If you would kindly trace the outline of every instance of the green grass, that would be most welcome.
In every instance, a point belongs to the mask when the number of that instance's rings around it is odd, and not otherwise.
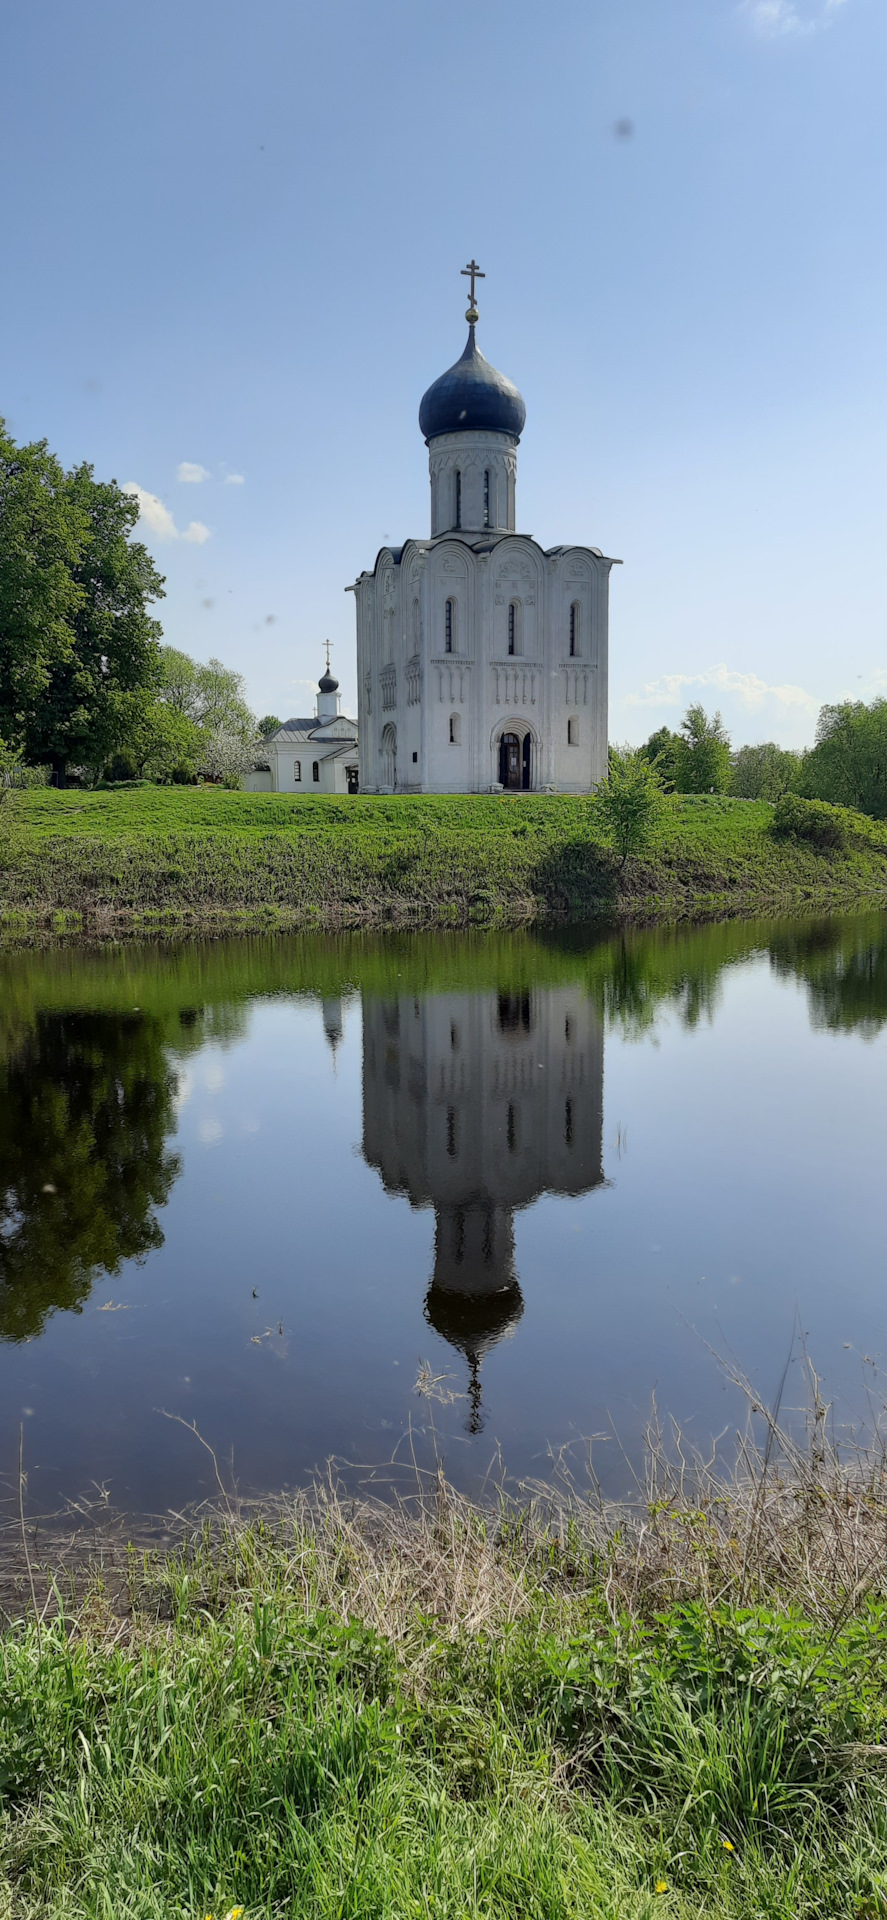
[[[14,934],[39,925],[64,931],[191,927],[238,928],[412,924],[516,923],[522,920],[583,919],[613,912],[668,916],[790,910],[806,904],[836,906],[887,899],[887,829],[857,815],[847,849],[826,851],[773,838],[769,805],[710,797],[673,799],[650,852],[620,873],[602,834],[595,800],[550,796],[467,796],[334,799],[234,793],[209,789],[136,789],[104,793],[40,790],[14,794],[0,812],[0,927]]]
[[[824,1462],[820,1447],[816,1482],[804,1466],[726,1487],[672,1477],[634,1518],[580,1506],[474,1509],[439,1481],[418,1511],[347,1502],[335,1489],[265,1521],[230,1518],[166,1559],[133,1553],[40,1627],[22,1616],[0,1636],[0,1912],[6,1920],[187,1920],[241,1905],[256,1920],[665,1920],[798,1920],[887,1914],[887,1785],[883,1765],[887,1688],[887,1600],[884,1589],[882,1464],[860,1479]]]

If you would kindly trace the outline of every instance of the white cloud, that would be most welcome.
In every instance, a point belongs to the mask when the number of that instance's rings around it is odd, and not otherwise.
[[[211,476],[208,470],[198,463],[184,461],[179,464],[177,471],[177,480],[182,483],[198,484]]]
[[[740,0],[740,11],[750,22],[754,31],[762,37],[774,39],[790,36],[806,36],[820,31],[829,24],[829,19],[847,0]]]
[[[245,476],[238,473],[230,473],[225,476],[225,484],[232,485],[241,485],[245,483]]]
[[[704,672],[693,675],[677,673],[662,676],[657,680],[646,683],[641,693],[627,696],[625,704],[632,707],[678,706],[683,703],[688,689],[707,689],[717,694],[737,696],[748,711],[757,712],[770,700],[785,708],[796,708],[812,714],[818,711],[818,701],[799,686],[789,683],[770,685],[753,673],[740,673],[722,663]]]
[[[199,545],[203,544],[211,537],[209,529],[200,521],[191,521],[185,529],[176,528],[172,514],[160,499],[134,482],[123,484],[122,491],[138,499],[141,521],[161,539],[180,540]]]

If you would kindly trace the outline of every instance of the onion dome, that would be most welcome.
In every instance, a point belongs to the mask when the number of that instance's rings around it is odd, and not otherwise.
[[[426,442],[442,434],[472,431],[499,432],[518,440],[525,426],[526,408],[520,392],[510,380],[490,365],[477,346],[473,318],[465,349],[459,360],[433,383],[423,396],[419,411],[419,423]]]
[[[318,683],[320,693],[329,694],[339,691],[339,682],[332,674],[327,664],[326,669]]]

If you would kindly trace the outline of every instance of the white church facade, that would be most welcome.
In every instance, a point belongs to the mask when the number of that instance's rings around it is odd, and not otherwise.
[[[532,791],[588,792],[607,772],[608,574],[615,563],[594,546],[566,544],[547,549],[515,529],[517,453],[527,414],[518,389],[486,361],[476,344],[475,275],[483,277],[472,261],[468,341],[460,359],[429,388],[420,403],[419,424],[428,448],[431,492],[431,536],[381,548],[373,568],[355,581],[359,727],[362,791],[370,793]]]

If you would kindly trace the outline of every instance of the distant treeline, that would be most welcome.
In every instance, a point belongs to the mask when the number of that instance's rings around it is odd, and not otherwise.
[[[798,753],[770,741],[733,750],[719,711],[709,717],[700,704],[690,706],[677,733],[664,726],[651,735],[640,751],[644,758],[657,765],[665,790],[688,794],[711,792],[776,803],[787,793],[855,809],[878,819],[887,819],[887,698],[876,698],[869,704],[856,700],[821,707],[813,748]]]

